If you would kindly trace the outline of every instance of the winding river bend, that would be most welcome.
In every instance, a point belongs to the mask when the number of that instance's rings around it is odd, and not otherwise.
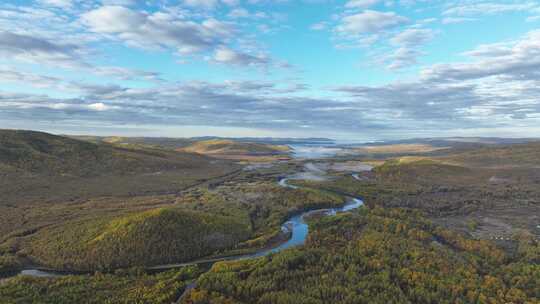
[[[225,257],[221,257],[212,259],[204,259],[183,263],[154,266],[145,268],[148,270],[160,271],[188,266],[192,265],[209,264],[221,261],[231,261],[248,259],[260,257],[279,252],[285,249],[305,244],[309,231],[309,227],[304,218],[309,214],[322,212],[327,215],[334,215],[339,212],[347,212],[358,208],[363,205],[363,200],[356,198],[349,198],[347,203],[341,207],[310,210],[291,217],[283,224],[281,228],[284,233],[291,233],[291,238],[285,242],[275,247],[271,248],[263,249],[254,253],[249,254]],[[20,272],[21,275],[26,275],[36,277],[47,277],[51,278],[82,273],[57,271],[44,268],[35,268],[33,269],[26,269]],[[293,189],[298,189],[298,187],[287,183],[288,178],[283,178],[278,183],[279,185]]]

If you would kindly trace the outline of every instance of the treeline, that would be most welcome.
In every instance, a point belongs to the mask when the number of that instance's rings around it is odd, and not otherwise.
[[[170,304],[177,300],[184,291],[186,287],[200,275],[201,269],[194,266],[155,274],[148,274],[139,270],[119,271],[114,274],[103,274],[99,273],[89,276],[69,276],[58,278],[37,278],[25,276],[20,276],[8,280],[0,284],[0,303],[7,304],[31,303],[42,304],[71,304],[76,303],[99,304],[105,303],[110,304]]]
[[[517,256],[509,256],[489,242],[472,240],[453,232],[434,226],[419,212],[406,209],[363,209],[356,214],[346,214],[325,218],[312,224],[309,240],[304,248],[288,250],[274,255],[253,260],[218,263],[198,280],[198,286],[183,303],[256,303],[260,304],[317,303],[496,303],[538,303],[540,299],[540,266],[534,254],[540,249],[538,243],[531,239],[522,240]]]

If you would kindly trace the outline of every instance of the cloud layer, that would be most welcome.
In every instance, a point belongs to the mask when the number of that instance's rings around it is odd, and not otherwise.
[[[68,132],[78,125],[106,126],[112,133],[126,127],[159,134],[160,128],[210,128],[228,130],[248,129],[286,136],[320,136],[368,139],[456,134],[461,135],[511,135],[534,136],[540,125],[540,33],[533,25],[534,19],[540,12],[540,5],[534,1],[463,1],[455,2],[352,0],[339,4],[328,1],[185,0],[153,4],[127,0],[36,0],[27,5],[0,4],[0,121],[5,122],[0,127],[55,126]],[[454,39],[447,33],[462,26],[508,15],[519,16],[528,29],[512,37],[447,51],[446,39]],[[316,18],[306,17],[299,8],[323,6]]]

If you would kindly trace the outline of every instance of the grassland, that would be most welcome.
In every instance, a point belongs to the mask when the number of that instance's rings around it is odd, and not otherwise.
[[[485,147],[464,152],[459,153],[455,153],[442,159],[450,162],[454,162],[465,166],[491,168],[525,168],[536,169],[540,168],[540,142],[531,142],[533,143],[509,145]]]
[[[230,140],[216,139],[214,140],[198,141],[187,147],[178,150],[182,151],[201,154],[211,156],[216,158],[249,161],[262,161],[266,162],[276,160],[280,158],[287,158],[289,150],[288,146],[241,142]]]
[[[95,143],[106,143],[124,146],[142,146],[173,150],[188,146],[192,144],[198,140],[187,138],[177,138],[155,137],[132,137],[110,136],[103,137],[93,136],[68,136],[75,139],[87,141]]]
[[[179,152],[168,150],[144,147],[127,147],[101,143],[97,144],[39,132],[0,130],[0,166],[3,170],[0,174],[0,195],[2,199],[1,206],[15,206],[21,203],[30,203],[37,202],[41,204],[53,201],[59,202],[105,196],[132,196],[152,193],[175,192],[206,180],[229,174],[240,168],[229,162],[214,160],[199,154]]]

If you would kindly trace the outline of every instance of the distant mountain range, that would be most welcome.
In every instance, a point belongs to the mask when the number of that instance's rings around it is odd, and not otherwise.
[[[324,138],[279,138],[265,137],[261,138],[257,137],[223,137],[209,136],[185,138],[155,137],[123,137],[111,136],[107,137],[93,136],[67,136],[76,139],[94,142],[103,142],[119,144],[140,144],[157,146],[174,149],[183,148],[198,142],[216,140],[233,141],[243,143],[272,144],[270,145],[301,145],[305,144],[316,145],[332,145],[336,142],[332,139]]]
[[[540,141],[540,138],[513,138],[491,137],[447,137],[417,138],[397,140],[388,140],[365,142],[340,143],[333,139],[313,137],[314,138],[248,137],[229,137],[207,136],[183,138],[161,137],[129,137],[107,136],[103,137],[97,136],[67,136],[69,137],[92,142],[103,142],[119,144],[138,144],[151,145],[175,149],[186,147],[197,142],[215,140],[222,140],[233,141],[243,143],[253,143],[277,145],[307,145],[326,146],[355,147],[379,145],[414,144],[427,144],[438,147],[448,146],[450,144],[475,145],[506,144],[516,144]]]
[[[262,137],[243,137],[235,138],[213,137],[195,137],[191,139],[198,140],[207,140],[216,139],[231,140],[241,142],[260,143],[265,144],[282,145],[305,144],[319,144],[323,145],[334,144],[335,140],[327,138],[284,138]]]
[[[377,141],[364,143],[356,143],[340,145],[344,147],[349,146],[359,147],[360,146],[386,145],[409,144],[428,144],[437,147],[444,147],[450,145],[454,146],[455,145],[488,145],[511,144],[516,144],[540,141],[540,138],[510,138],[488,137],[442,137],[438,138],[417,138],[398,140]]]

